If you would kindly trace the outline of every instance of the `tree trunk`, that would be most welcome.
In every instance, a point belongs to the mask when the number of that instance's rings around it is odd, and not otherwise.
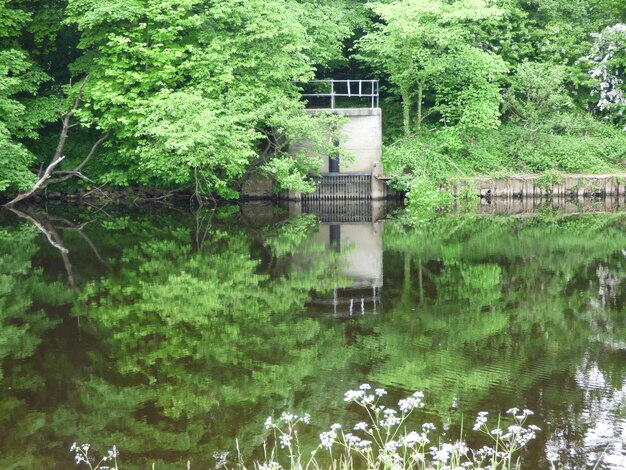
[[[423,90],[423,83],[419,83],[418,88],[418,92],[417,113],[417,127],[418,131],[421,130],[422,122],[422,112]]]
[[[401,96],[402,94],[403,117],[403,121],[404,135],[409,137],[410,133],[411,120],[410,117],[410,111],[411,107],[410,96],[408,89],[402,91]]]
[[[100,139],[93,145],[91,150],[85,158],[74,170],[70,171],[57,172],[54,174],[63,174],[64,176],[51,180],[50,179],[53,174],[55,169],[65,158],[63,154],[65,145],[69,134],[69,129],[77,124],[69,124],[72,118],[79,107],[82,99],[84,87],[87,81],[87,77],[82,83],[71,110],[64,115],[62,119],[62,127],[55,153],[50,163],[43,174],[30,190],[20,194],[4,205],[11,206],[30,197],[41,188],[49,184],[63,182],[74,176],[85,178],[80,172],[83,167],[91,158],[99,146],[107,137],[106,135]]]

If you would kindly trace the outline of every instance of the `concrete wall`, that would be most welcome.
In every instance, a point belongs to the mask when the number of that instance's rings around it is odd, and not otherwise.
[[[380,108],[342,108],[334,110],[322,109],[311,109],[306,111],[312,115],[324,112],[332,112],[345,117],[348,119],[342,131],[346,139],[339,142],[340,147],[348,151],[355,157],[353,163],[340,162],[340,173],[372,173],[375,163],[380,162],[382,154],[382,112]],[[319,170],[323,173],[329,172],[329,160],[325,156],[323,167]]]
[[[497,179],[490,177],[467,177],[452,182],[452,191],[458,193],[465,188],[483,197],[506,198],[539,197],[543,196],[560,197],[595,197],[619,195],[626,195],[626,174],[601,175],[571,174],[555,175],[554,181],[548,181],[543,175],[513,175],[507,178]]]
[[[546,209],[554,209],[563,214],[602,213],[609,213],[626,210],[626,202],[623,197],[614,196],[599,199],[595,198],[585,198],[553,197],[547,198],[535,197],[513,198],[495,197],[490,199],[482,198],[475,210],[477,215],[502,215],[524,217],[530,217]],[[462,213],[467,213],[467,208],[459,206],[458,210]]]

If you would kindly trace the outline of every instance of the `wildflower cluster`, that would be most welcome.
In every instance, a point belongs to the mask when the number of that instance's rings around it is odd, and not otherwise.
[[[536,437],[536,432],[541,430],[538,426],[531,424],[525,427],[526,421],[528,417],[534,414],[531,410],[525,409],[511,408],[506,412],[513,420],[513,424],[509,425],[505,432],[500,426],[490,430],[487,425],[487,412],[480,412],[474,425],[473,430],[481,432],[491,438],[494,444],[493,447],[483,447],[474,453],[474,461],[481,466],[486,466],[499,468],[499,466],[506,468],[510,467],[512,456]]]
[[[423,395],[420,391],[398,401],[396,407],[388,407],[381,402],[388,392],[381,388],[374,389],[368,384],[362,384],[359,389],[346,392],[344,398],[345,403],[358,406],[363,409],[367,419],[347,428],[336,422],[319,435],[320,442],[308,456],[300,448],[299,431],[301,427],[310,423],[310,414],[297,415],[284,411],[279,418],[267,417],[264,428],[272,434],[264,446],[265,453],[263,461],[254,461],[250,467],[259,470],[339,468],[385,469],[448,470],[454,469],[491,470],[507,470],[518,466],[519,462],[514,462],[513,457],[535,437],[539,428],[531,424],[526,426],[527,418],[533,414],[530,410],[511,408],[504,419],[512,423],[505,429],[500,427],[500,419],[497,427],[491,429],[488,425],[488,412],[479,412],[472,430],[485,434],[494,444],[477,450],[471,450],[461,438],[451,443],[435,439],[436,425],[424,422],[418,429],[408,429],[410,415],[416,410],[424,407]],[[74,455],[77,464],[84,464],[92,470],[117,470],[117,450],[114,446],[97,464],[89,455],[89,443],[78,446],[74,443],[70,450]],[[228,468],[228,451],[214,454],[218,468]],[[237,445],[238,457],[237,469],[247,469]],[[114,466],[102,465],[112,461]]]
[[[590,54],[583,58],[590,62],[591,66],[588,74],[598,81],[599,90],[592,90],[591,95],[600,95],[595,109],[602,111],[616,109],[619,116],[623,115],[626,98],[622,89],[623,79],[619,77],[620,63],[618,56],[623,49],[623,45],[626,38],[626,24],[621,23],[606,27],[601,33],[593,33],[594,43]]]
[[[388,407],[380,402],[387,393],[382,387],[374,389],[368,384],[363,384],[356,390],[348,390],[344,396],[344,402],[359,405],[369,418],[345,429],[340,423],[332,424],[327,431],[320,433],[320,442],[308,458],[304,458],[298,444],[298,431],[295,424],[309,423],[309,416],[301,417],[284,412],[279,421],[274,421],[271,417],[266,420],[266,429],[274,429],[276,446],[269,459],[262,463],[256,462],[255,468],[278,470],[280,449],[288,448],[289,458],[288,468],[322,467],[318,459],[331,460],[332,468],[403,469],[445,469],[460,468],[479,469],[488,467],[492,469],[511,469],[512,457],[532,439],[539,428],[532,425],[524,428],[525,420],[533,413],[528,410],[519,411],[516,407],[508,411],[514,422],[506,431],[499,428],[491,430],[487,426],[488,412],[480,412],[473,429],[486,434],[494,441],[494,446],[473,451],[461,440],[451,443],[442,443],[434,439],[435,424],[425,423],[417,430],[407,430],[408,418],[416,410],[424,407],[423,394],[418,392],[398,401],[397,407]]]
[[[75,442],[70,447],[69,452],[74,455],[74,460],[77,465],[85,465],[91,470],[118,470],[117,461],[119,454],[115,445],[112,449],[108,450],[106,454],[98,460],[90,456],[89,453],[91,446],[87,443],[79,445]]]
[[[274,442],[278,444],[281,449],[287,449],[289,457],[291,468],[302,468],[300,446],[298,436],[298,429],[301,424],[310,424],[310,416],[307,412],[300,416],[287,412],[283,412],[277,421],[270,415],[265,421],[264,426],[266,430],[271,430],[274,435]],[[265,462],[254,465],[260,470],[274,470],[282,468],[275,460],[276,456],[279,452],[276,444],[270,456],[266,453]]]

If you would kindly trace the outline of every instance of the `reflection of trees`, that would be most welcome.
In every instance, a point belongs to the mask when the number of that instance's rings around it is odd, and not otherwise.
[[[537,423],[551,423],[540,437],[555,440],[554,428],[560,428],[559,439],[571,446],[583,446],[589,422],[581,418],[591,398],[585,386],[592,372],[620,391],[623,380],[624,296],[615,281],[623,279],[622,254],[626,241],[618,218],[609,216],[556,220],[443,218],[418,229],[405,229],[394,223],[385,227],[385,314],[348,321],[300,316],[313,292],[328,292],[343,283],[336,254],[310,242],[319,225],[310,215],[266,227],[239,229],[233,215],[160,213],[98,215],[90,224],[72,222],[80,217],[36,217],[42,227],[55,229],[59,244],[67,249],[78,297],[68,280],[63,259],[30,222],[19,222],[0,231],[0,363],[3,387],[0,391],[0,468],[19,461],[36,468],[67,460],[67,445],[74,440],[89,440],[100,449],[116,444],[124,450],[125,466],[145,468],[152,462],[208,464],[213,450],[231,448],[236,435],[245,452],[255,447],[265,416],[290,408],[315,412],[324,409],[337,420],[350,411],[332,404],[364,377],[392,388],[427,390],[434,421],[459,422],[454,408],[498,411],[495,404],[525,405],[538,412]],[[63,274],[57,282],[42,268],[50,265]],[[93,323],[73,320],[88,315]]]
[[[43,450],[37,447],[41,430],[46,424],[46,415],[31,407],[32,402],[40,401],[48,393],[47,384],[41,373],[41,365],[28,360],[41,346],[44,336],[56,327],[61,320],[54,314],[54,309],[71,301],[72,291],[63,283],[46,279],[42,268],[34,266],[31,260],[39,250],[37,243],[38,228],[29,222],[0,227],[0,443],[0,466],[4,468],[33,468],[38,466],[32,454]],[[43,311],[44,306],[51,310],[51,315]]]
[[[610,271],[613,285],[623,256],[621,251],[626,245],[622,216],[584,217],[574,219],[517,221],[508,219],[444,218],[419,229],[405,229],[396,225],[388,226],[385,233],[385,246],[393,268],[386,270],[386,285],[402,289],[397,297],[411,295],[413,311],[407,311],[407,300],[374,328],[380,340],[373,358],[372,380],[384,384],[402,384],[402,388],[426,390],[437,399],[432,409],[444,420],[454,420],[447,407],[459,400],[461,409],[500,411],[491,404],[496,402],[527,406],[540,412],[539,421],[556,423],[566,433],[569,446],[583,446],[581,430],[586,424],[577,421],[586,400],[584,391],[578,386],[575,377],[583,356],[605,357],[603,343],[621,336],[625,323],[621,310],[598,311],[588,307],[606,285],[606,277],[597,276],[597,270]],[[412,265],[410,287],[406,285],[406,259],[421,259],[420,266]],[[423,270],[425,299],[420,300],[417,270]],[[363,348],[369,348],[369,338],[363,338]],[[530,402],[519,403],[522,392]],[[561,405],[564,400],[570,402],[568,409]],[[545,415],[544,408],[551,408],[550,416]]]
[[[115,270],[104,278],[84,281],[94,275],[84,266],[74,266],[74,271],[81,272],[80,299],[72,305],[74,317],[90,316],[93,324],[82,324],[81,333],[90,344],[84,352],[67,345],[56,362],[77,365],[73,371],[67,368],[33,371],[27,376],[52,388],[65,381],[64,397],[40,414],[40,433],[32,440],[33,448],[24,455],[40,466],[45,462],[45,448],[52,446],[53,459],[65,459],[66,443],[87,438],[99,448],[115,443],[123,448],[127,459],[142,467],[153,461],[209,461],[213,450],[232,447],[235,432],[246,452],[255,447],[265,415],[288,408],[307,380],[319,375],[319,363],[323,360],[330,379],[337,377],[333,370],[345,369],[350,357],[340,353],[342,334],[333,328],[322,328],[318,321],[293,314],[302,311],[313,290],[330,290],[342,281],[336,266],[336,255],[310,245],[305,248],[311,252],[307,263],[288,265],[280,258],[293,256],[318,223],[306,216],[265,231],[264,244],[279,268],[271,276],[260,272],[261,261],[250,254],[259,251],[250,242],[259,236],[216,221],[203,226],[201,237],[181,221],[122,217],[105,218],[85,227],[89,234],[79,233],[82,227],[66,220],[38,217],[41,226],[54,222],[66,240],[56,240],[69,249],[69,254],[90,253],[91,263]],[[25,264],[36,250],[22,250]],[[27,415],[15,412],[15,421],[23,422]],[[30,227],[30,241],[34,240],[37,228]],[[16,442],[12,449],[25,452]],[[188,226],[196,225],[190,216]]]

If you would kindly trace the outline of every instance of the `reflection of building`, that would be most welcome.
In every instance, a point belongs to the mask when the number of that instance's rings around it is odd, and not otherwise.
[[[383,285],[383,244],[382,240],[384,223],[381,219],[385,207],[372,207],[373,203],[354,206],[330,203],[329,207],[316,206],[320,211],[320,216],[324,221],[319,230],[311,240],[311,243],[323,245],[327,251],[333,251],[339,253],[337,264],[340,275],[348,282],[341,287],[337,287],[329,294],[315,294],[309,308],[310,314],[323,315],[354,316],[377,312],[380,301],[380,291]],[[328,220],[328,215],[339,208],[343,208],[338,213],[341,223]],[[344,222],[346,216],[350,220],[358,220],[361,213],[361,222]]]

